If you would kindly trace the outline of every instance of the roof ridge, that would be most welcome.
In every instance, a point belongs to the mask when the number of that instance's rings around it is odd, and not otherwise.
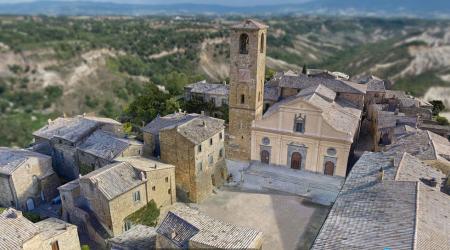
[[[400,173],[400,168],[402,168],[403,164],[402,165],[403,160],[405,157],[407,153],[408,152],[404,152],[402,155],[401,159],[400,159],[398,167],[396,168],[396,172],[394,178],[395,181],[398,181],[399,171]]]
[[[418,225],[419,217],[418,219],[419,205],[419,186],[421,185],[420,182],[417,181],[416,184],[416,197],[415,208],[414,225],[414,232],[413,241],[413,245],[412,249],[416,249],[417,243],[417,233]]]
[[[433,151],[433,153],[437,160],[438,158],[439,160],[439,156],[437,150],[436,150],[434,142],[431,136],[431,135],[430,131],[426,130],[425,132],[427,133],[427,136],[430,141],[430,145]]]

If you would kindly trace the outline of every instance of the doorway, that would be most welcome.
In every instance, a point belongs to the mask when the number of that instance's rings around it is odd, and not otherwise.
[[[261,160],[262,163],[269,164],[270,162],[270,153],[266,150],[262,150],[260,154]]]
[[[302,156],[301,155],[299,152],[294,152],[291,157],[291,168],[294,169],[301,169]]]

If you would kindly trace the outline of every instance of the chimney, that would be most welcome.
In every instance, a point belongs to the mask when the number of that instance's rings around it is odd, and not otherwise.
[[[142,172],[141,170],[140,175],[142,181],[146,181],[147,180],[146,175],[146,174],[143,170]]]
[[[379,172],[378,179],[379,181],[383,181],[384,177],[384,171],[382,167],[380,167]]]

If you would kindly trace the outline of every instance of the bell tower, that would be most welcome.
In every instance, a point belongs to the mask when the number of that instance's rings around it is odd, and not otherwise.
[[[263,110],[264,85],[265,73],[266,45],[267,26],[253,20],[247,20],[236,25],[231,28],[230,61],[230,81],[229,104],[229,135],[230,135],[227,154],[230,159],[246,161],[250,160],[251,150],[251,128],[253,120],[258,120],[262,118]]]

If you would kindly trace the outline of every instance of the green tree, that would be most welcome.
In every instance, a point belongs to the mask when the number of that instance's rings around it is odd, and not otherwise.
[[[142,126],[142,123],[147,123],[154,119],[158,114],[165,115],[172,112],[177,109],[180,105],[175,104],[174,100],[169,100],[170,96],[168,94],[161,91],[153,84],[149,84],[144,87],[143,92],[140,96],[136,97],[134,101],[129,104],[124,113],[124,120],[128,121],[137,126]]]
[[[302,71],[303,72],[301,73],[306,75],[308,73],[307,66],[305,65],[303,65]]]
[[[430,102],[433,106],[433,110],[432,111],[434,116],[438,116],[441,111],[445,110],[446,107],[445,106],[441,100],[434,100]]]
[[[446,117],[438,116],[436,117],[436,121],[437,121],[439,125],[449,125],[449,122],[447,118]]]
[[[140,224],[152,227],[156,226],[157,222],[157,220],[160,214],[160,210],[157,206],[153,199],[150,202],[140,209],[127,217],[126,219],[131,221],[134,224]]]

